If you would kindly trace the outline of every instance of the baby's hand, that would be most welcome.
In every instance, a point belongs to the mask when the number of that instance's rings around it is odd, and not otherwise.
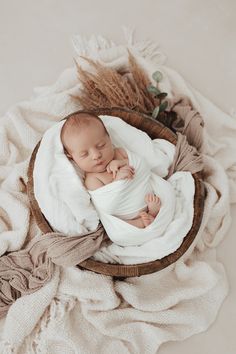
[[[113,179],[115,178],[116,174],[119,169],[120,165],[120,160],[113,160],[108,164],[107,168],[106,168],[108,173],[113,173]]]
[[[107,169],[106,167],[108,173],[113,173],[113,179],[115,178],[117,173],[120,168],[124,166],[128,166],[128,160],[126,159],[122,159],[124,160],[113,160],[108,164]]]
[[[116,175],[115,180],[119,180],[129,178],[127,179],[132,179],[134,176],[134,168],[130,166],[126,165],[122,167],[118,170],[118,171]]]

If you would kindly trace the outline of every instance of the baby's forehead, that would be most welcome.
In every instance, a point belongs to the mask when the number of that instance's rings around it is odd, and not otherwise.
[[[102,125],[97,121],[90,121],[89,124],[84,124],[84,122],[80,124],[81,123],[77,124],[75,123],[66,127],[66,135],[70,137],[73,136],[77,136],[82,134],[88,136],[94,133],[94,132],[98,133],[95,135],[104,135],[104,129]]]
[[[61,136],[62,140],[68,140],[66,139],[69,135],[70,138],[72,135],[78,134],[82,131],[83,132],[86,130],[90,131],[87,128],[93,129],[94,126],[96,126],[96,122],[93,121],[92,118],[88,119],[89,118],[80,118],[72,116],[73,117],[69,117],[64,124],[61,130]]]
[[[67,119],[63,127],[65,131],[66,130],[69,131],[73,129],[79,128],[82,129],[85,127],[93,124],[92,118],[91,118],[88,116],[82,117],[72,116]]]
[[[103,123],[100,119],[99,117],[95,117],[88,114],[82,114],[78,115],[72,116],[68,118],[63,126],[63,129],[69,131],[76,129],[83,130],[81,129],[85,130],[87,128],[92,128],[92,129],[98,126],[98,125],[102,127],[103,127]]]

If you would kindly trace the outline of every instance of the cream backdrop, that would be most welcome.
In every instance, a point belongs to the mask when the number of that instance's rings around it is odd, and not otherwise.
[[[19,101],[26,100],[32,96],[34,87],[52,84],[64,69],[73,65],[73,58],[74,54],[70,40],[72,35],[98,33],[119,43],[123,43],[122,25],[136,28],[136,37],[140,39],[150,38],[159,43],[162,51],[167,55],[167,64],[175,69],[197,89],[227,113],[231,113],[236,118],[236,65],[236,48],[235,44],[236,34],[236,25],[235,20],[236,4],[235,0],[202,0],[198,1],[190,0],[115,0],[44,0],[40,2],[29,0],[18,0],[0,1],[0,116],[13,105]],[[224,302],[214,323],[206,332],[196,335],[182,342],[165,344],[159,349],[160,354],[185,353],[196,354],[200,352],[206,354],[213,350],[215,354],[234,354],[236,350],[235,330],[236,324],[236,311],[235,300],[236,296],[235,253],[236,208],[234,206],[232,226],[228,235],[218,247],[218,258],[225,266],[230,285],[229,295]]]

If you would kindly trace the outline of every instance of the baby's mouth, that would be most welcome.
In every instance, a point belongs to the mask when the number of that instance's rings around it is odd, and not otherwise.
[[[97,163],[96,166],[99,166],[103,164],[104,162],[105,161],[101,161]]]

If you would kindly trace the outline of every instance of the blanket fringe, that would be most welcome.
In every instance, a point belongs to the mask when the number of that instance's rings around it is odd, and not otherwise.
[[[159,44],[151,39],[147,39],[142,41],[135,41],[134,37],[135,29],[132,27],[128,27],[124,26],[122,27],[127,47],[134,50],[138,51],[141,55],[142,57],[152,61],[153,63],[158,64],[164,64],[167,60],[167,55],[161,51],[159,49]]]
[[[50,328],[54,326],[55,322],[60,320],[64,318],[65,314],[71,311],[74,307],[77,301],[76,297],[70,296],[62,294],[52,300],[51,304],[46,310],[40,321],[39,321],[32,334],[27,337],[24,343],[24,347],[21,347],[21,353],[40,354],[45,354],[47,351],[47,343],[45,343],[45,332],[50,331]],[[44,338],[41,337],[44,336]]]
[[[72,35],[71,40],[72,46],[78,56],[83,56],[94,57],[95,54],[96,56],[97,51],[104,49],[107,49],[115,46],[115,43],[111,40],[105,38],[100,35],[92,35],[88,40],[85,36],[79,35]]]
[[[129,27],[123,26],[122,28],[126,44],[125,45],[127,48],[138,52],[142,57],[152,61],[153,63],[161,65],[167,61],[167,55],[160,50],[159,49],[159,44],[149,39],[141,41],[134,41],[134,34],[135,30],[133,27]],[[114,47],[117,45],[111,40],[107,39],[100,35],[93,35],[88,39],[84,36],[80,35],[73,35],[71,38],[71,43],[73,48],[75,52],[78,56],[87,56],[91,58],[96,58],[98,51]]]
[[[1,354],[18,354],[19,352],[18,353],[18,348],[17,348],[10,343],[5,341],[2,341],[0,344],[0,350]]]

